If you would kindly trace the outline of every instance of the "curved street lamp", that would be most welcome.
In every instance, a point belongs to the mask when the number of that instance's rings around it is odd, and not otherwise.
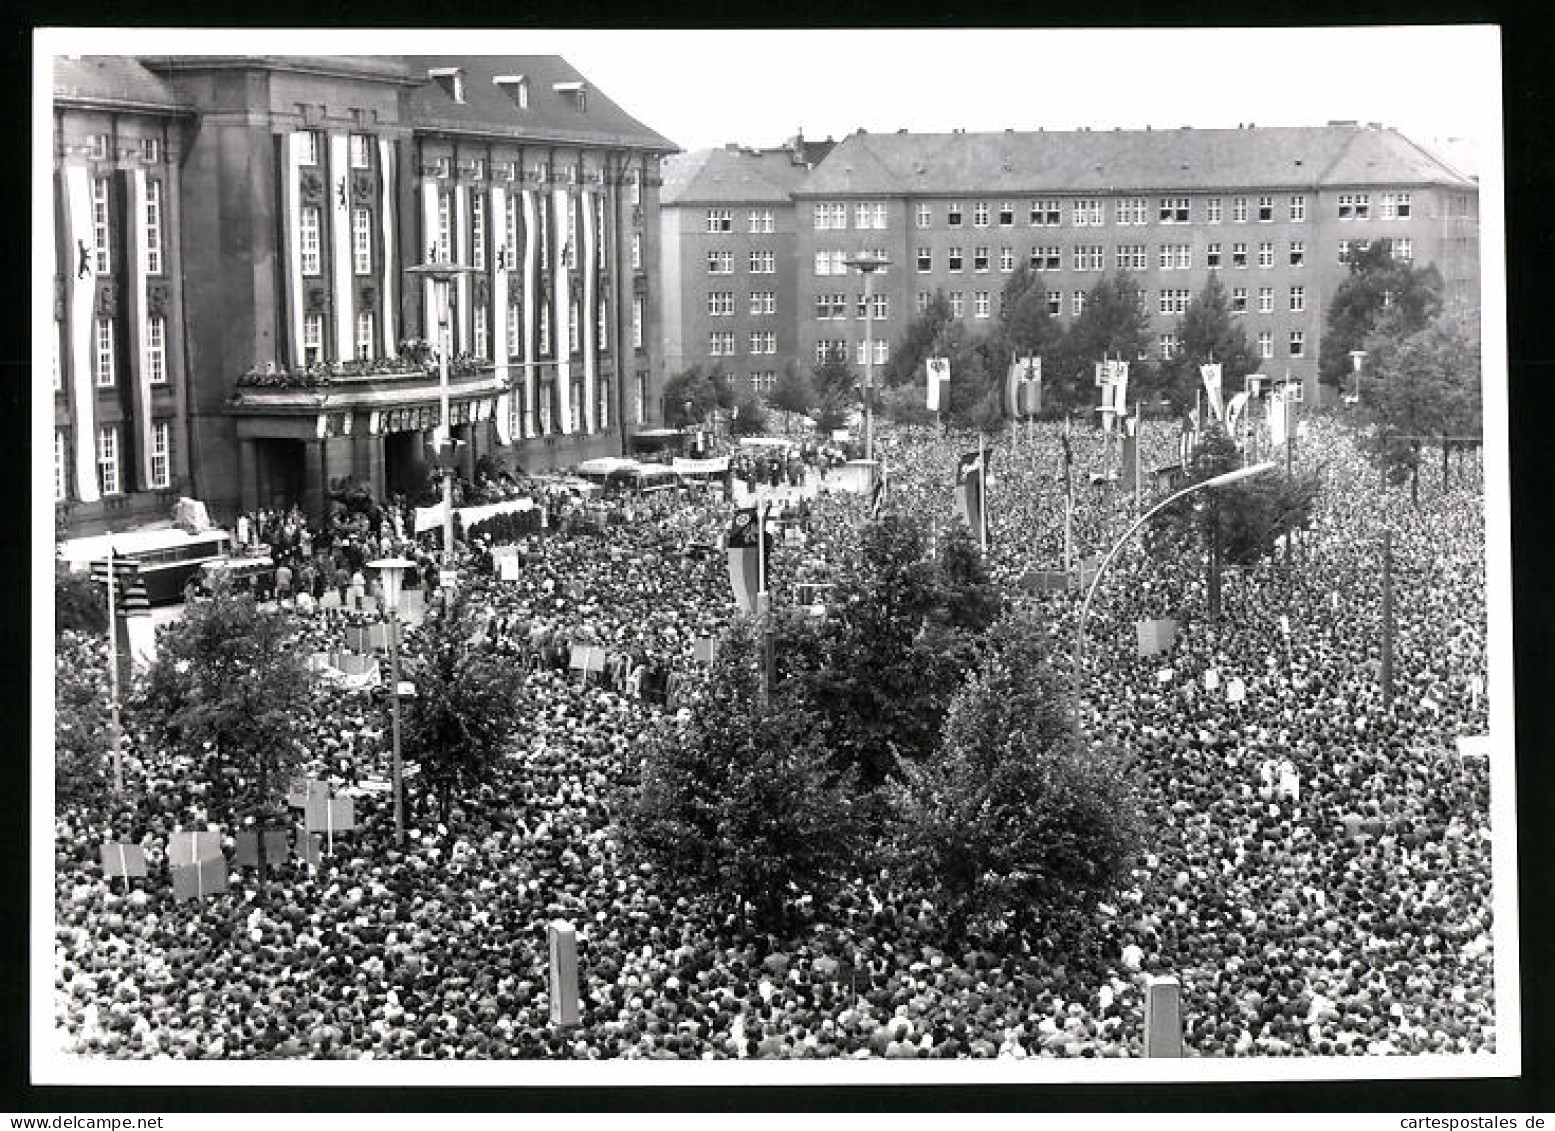
[[[1072,695],[1075,736],[1078,742],[1080,730],[1080,675],[1085,646],[1085,629],[1092,600],[1101,580],[1111,563],[1136,532],[1158,513],[1184,498],[1201,491],[1227,486],[1274,470],[1275,465],[1271,460],[1258,464],[1233,470],[1188,486],[1167,497],[1135,520],[1107,553],[1098,567],[1085,596],[1077,625],[1072,675],[1073,685]]]

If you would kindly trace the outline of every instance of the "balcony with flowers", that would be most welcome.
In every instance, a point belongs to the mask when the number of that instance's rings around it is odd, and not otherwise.
[[[242,414],[291,414],[406,407],[437,403],[441,396],[439,366],[435,350],[424,339],[401,340],[396,356],[320,363],[287,369],[271,364],[254,366],[238,377],[228,402],[232,411]],[[454,401],[496,397],[507,389],[490,360],[459,352],[448,360],[449,397]]]

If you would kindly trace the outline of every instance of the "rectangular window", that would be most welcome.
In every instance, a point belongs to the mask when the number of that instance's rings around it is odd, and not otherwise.
[[[1168,224],[1188,223],[1190,215],[1190,203],[1189,198],[1161,198],[1158,203],[1158,218],[1161,223]]]
[[[921,314],[927,311],[931,297],[930,293],[925,291],[920,291],[915,294],[915,306],[917,313]]]
[[[1406,219],[1410,217],[1412,209],[1412,194],[1408,192],[1399,192],[1395,193],[1383,193],[1381,199],[1381,217],[1385,219]]]
[[[1000,249],[999,256],[999,270],[1006,273],[1013,272],[1014,268],[1014,253],[1012,248],[1005,246]]]
[[[960,272],[963,268],[964,253],[962,247],[951,247],[948,251],[947,262],[948,270],[954,272]]]
[[[1116,252],[1116,265],[1118,270],[1144,270],[1147,266],[1147,250],[1146,245],[1118,245]]]
[[[707,251],[707,266],[709,274],[733,274],[733,255],[732,251]]]
[[[932,268],[932,249],[925,247],[920,247],[916,249],[916,264],[917,270],[921,273],[931,272]]]
[[[885,294],[874,294],[871,299],[872,309],[871,318],[875,321],[882,321],[889,318],[889,296]]]
[[[1340,240],[1338,243],[1338,263],[1342,265],[1351,263],[1351,241],[1347,240]]]
[[[1212,242],[1207,245],[1206,254],[1206,266],[1210,269],[1219,269],[1222,264],[1222,253],[1221,244],[1217,242]]]
[[[932,210],[930,205],[921,203],[916,205],[915,214],[916,226],[920,229],[926,229],[930,227],[932,223]]]
[[[1272,313],[1273,309],[1273,287],[1259,287],[1258,302],[1258,312],[1264,314]]]
[[[1304,241],[1295,240],[1290,242],[1289,255],[1289,261],[1291,266],[1299,267],[1304,265]]]
[[[352,244],[354,273],[359,276],[369,276],[373,273],[372,250],[372,212],[365,208],[355,208],[352,214]]]
[[[305,165],[318,165],[320,157],[319,133],[317,131],[305,130],[297,133],[299,163]]]
[[[1052,316],[1058,316],[1061,314],[1062,302],[1062,292],[1058,290],[1047,290],[1045,294],[1048,309],[1048,313]]]
[[[372,139],[367,135],[353,133],[349,135],[348,145],[349,153],[349,164],[352,169],[370,169],[370,156],[372,145]]]
[[[974,317],[978,319],[988,319],[991,313],[990,293],[986,291],[979,291],[974,293]]]
[[[1038,271],[1061,270],[1061,247],[1055,246],[1041,246],[1033,248],[1030,259],[1030,265],[1032,270]]]
[[[1290,196],[1289,205],[1289,219],[1293,222],[1304,222],[1305,218],[1306,205],[1305,196],[1300,194]]]
[[[1260,268],[1269,268],[1273,266],[1274,260],[1274,245],[1270,242],[1262,242],[1259,244],[1258,257],[1258,264]]]
[[[766,315],[771,315],[775,313],[775,291],[752,291],[749,296],[750,302],[749,310],[751,315],[759,316]]]
[[[962,224],[962,205],[958,202],[952,202],[947,205],[946,221],[948,227],[960,227]]]
[[[711,332],[709,338],[709,352],[711,356],[734,356],[734,333],[731,331]]]
[[[1289,336],[1289,356],[1295,358],[1299,358],[1304,356],[1304,331],[1298,330],[1291,330]]]
[[[733,312],[733,292],[709,292],[707,298],[707,311],[710,316],[731,316]]]
[[[772,331],[760,331],[750,333],[751,354],[770,355],[776,354],[776,333]]]
[[[1186,288],[1161,289],[1159,299],[1159,314],[1180,314],[1185,313],[1192,293]]]
[[[1389,241],[1391,255],[1393,259],[1404,262],[1412,262],[1413,258],[1412,238],[1406,237],[1395,237]]]
[[[1246,197],[1233,197],[1233,222],[1238,223],[1245,223],[1248,219],[1248,201]]]
[[[149,383],[155,385],[165,384],[167,380],[165,332],[165,318],[160,315],[154,315],[147,318],[145,325],[145,355],[146,375]]]
[[[57,393],[63,391],[63,383],[62,360],[63,348],[62,343],[63,323],[57,319],[53,323],[53,331],[51,339],[52,385],[53,391]]]
[[[578,354],[581,350],[581,324],[579,305],[575,298],[569,305],[568,332],[568,349],[570,354]],[[574,403],[581,403],[581,398],[574,397]]]
[[[1180,345],[1177,334],[1172,333],[1165,333],[1158,336],[1158,352],[1161,360],[1170,360],[1177,355]]]
[[[542,306],[537,312],[537,349],[540,354],[547,355],[552,352],[551,339],[551,318],[550,311]]]
[[[471,266],[478,270],[484,270],[486,266],[486,255],[485,251],[486,239],[486,203],[484,195],[472,192],[470,200],[471,236]]]
[[[110,273],[112,264],[111,251],[110,184],[109,178],[96,178],[92,184],[92,213],[95,269],[98,276]]]
[[[761,210],[751,210],[748,215],[748,230],[750,234],[770,234],[774,232],[774,217],[771,209],[763,209]]]
[[[486,359],[490,358],[488,316],[488,308],[483,304],[477,304],[472,309],[472,353],[476,358]],[[368,325],[367,354],[362,353],[364,343],[361,337],[362,329],[360,318],[358,320],[358,335],[357,348],[359,357],[371,356],[371,315],[367,314],[369,321]]]
[[[1059,201],[1051,199],[1033,201],[1030,208],[1030,223],[1034,226],[1059,226],[1061,222],[1061,207]]]
[[[1246,287],[1236,287],[1232,289],[1231,304],[1231,314],[1243,314],[1247,312],[1248,306],[1248,292]]]
[[[1272,331],[1259,331],[1257,339],[1258,355],[1260,359],[1271,359],[1274,357]]]
[[[855,227],[860,230],[883,230],[886,226],[886,211],[884,203],[861,203],[855,204]]]
[[[749,261],[749,269],[752,274],[775,274],[775,253],[771,250],[751,251]]]
[[[1162,244],[1159,250],[1159,267],[1163,270],[1177,270],[1191,268],[1191,244]]]
[[[964,296],[962,292],[958,291],[950,292],[949,299],[952,316],[959,319],[964,316]]]
[[[845,204],[816,203],[813,208],[814,226],[817,230],[841,230],[846,228],[846,218],[847,212]]]
[[[1208,223],[1218,224],[1222,222],[1222,201],[1220,197],[1207,198],[1205,202],[1206,210],[1206,219]]]
[[[1338,218],[1342,220],[1351,219],[1366,219],[1369,215],[1369,194],[1339,194],[1338,199],[1337,210]]]
[[[102,495],[114,495],[120,493],[118,427],[111,425],[99,426],[97,433],[97,464],[99,489]]]
[[[97,387],[112,387],[115,383],[115,336],[113,320],[106,318],[97,318],[95,325],[95,351],[94,362],[95,382]]]
[[[642,269],[642,258],[641,235],[637,232],[632,232],[630,243],[630,260],[632,270],[637,271]]]
[[[1147,203],[1144,198],[1120,198],[1116,203],[1116,222],[1120,225],[1142,225],[1146,223]]]
[[[990,214],[989,205],[985,202],[977,202],[974,207],[974,216],[973,221],[974,227],[981,228],[985,228],[989,226],[989,218]]]
[[[1272,195],[1261,195],[1258,199],[1258,222],[1271,222],[1273,218],[1274,202]]]
[[[315,206],[305,206],[300,209],[299,224],[301,267],[302,273],[307,276],[318,276],[321,270],[320,249],[320,230],[321,218],[320,209]]]
[[[303,323],[303,337],[304,361],[305,365],[312,365],[322,361],[323,335],[323,314],[314,312],[304,314]]]
[[[1078,199],[1072,202],[1072,223],[1076,226],[1099,226],[1103,225],[1102,202],[1097,199]]]
[[[986,272],[989,268],[989,249],[986,246],[974,248],[974,271],[979,272]]]
[[[146,182],[146,208],[144,236],[146,251],[146,271],[152,274],[161,274],[163,269],[162,262],[162,181],[153,179]]]
[[[998,213],[998,222],[1001,227],[1011,227],[1014,222],[1014,206],[1012,202],[1006,201],[1000,203]]]
[[[1073,249],[1073,269],[1077,271],[1099,271],[1104,270],[1105,249],[1103,245],[1075,245]]]
[[[56,429],[54,433],[54,498],[56,502],[65,501],[68,496],[68,459],[67,444],[64,431]]]
[[[522,343],[522,308],[518,301],[514,301],[508,306],[506,324],[506,334],[507,352],[509,357],[521,357],[523,352]]]
[[[706,211],[705,230],[709,233],[726,233],[732,231],[732,211],[725,209],[712,209]]]
[[[1244,242],[1234,242],[1232,249],[1232,266],[1235,268],[1246,268],[1248,265],[1248,257],[1247,244]]]
[[[632,306],[632,342],[635,349],[643,349],[644,341],[644,301],[642,295],[634,295]]]
[[[1071,297],[1071,315],[1078,317],[1083,313],[1087,292],[1077,289],[1072,292]]]
[[[109,152],[109,139],[107,134],[96,134],[89,137],[89,157],[93,160],[106,160]]]
[[[873,341],[874,360],[874,365],[882,365],[888,362],[889,356],[889,341],[882,339],[877,339]]]
[[[151,434],[150,485],[153,489],[167,489],[170,485],[170,429],[167,421],[156,421],[152,423]]]
[[[1289,290],[1289,307],[1292,312],[1299,313],[1305,311],[1305,291],[1304,286],[1292,286]]]

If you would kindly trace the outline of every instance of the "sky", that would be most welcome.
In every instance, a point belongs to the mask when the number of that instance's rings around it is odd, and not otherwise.
[[[725,145],[776,146],[801,130],[808,139],[840,138],[861,127],[872,132],[915,131],[1153,128],[1309,125],[1348,119],[1396,126],[1415,139],[1471,138],[1481,151],[1500,137],[1498,32],[1489,26],[1266,29],[909,29],[585,31],[581,30],[360,32],[114,30],[73,39],[80,51],[342,53],[440,52],[562,54],[599,89],[639,120],[687,150]]]

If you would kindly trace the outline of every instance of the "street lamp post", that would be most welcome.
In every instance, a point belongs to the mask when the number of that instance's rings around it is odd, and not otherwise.
[[[443,432],[439,453],[442,463],[443,541],[444,569],[453,569],[453,522],[452,489],[454,445],[450,412],[448,358],[451,342],[449,285],[458,275],[472,273],[474,269],[445,260],[434,260],[407,269],[407,274],[416,275],[433,281],[437,302],[439,390],[440,394],[440,421]]]
[[[1080,735],[1080,675],[1085,646],[1085,629],[1091,603],[1101,580],[1112,561],[1138,530],[1155,515],[1180,500],[1199,491],[1227,486],[1268,472],[1276,468],[1272,460],[1251,466],[1236,469],[1191,485],[1169,496],[1136,519],[1110,549],[1097,568],[1082,604],[1077,626],[1073,661],[1072,688],[1074,728],[1077,743]]]
[[[847,265],[860,271],[864,278],[865,290],[865,347],[864,408],[865,442],[865,459],[873,462],[873,365],[872,318],[873,278],[875,271],[885,269],[889,264],[889,260],[883,256],[865,252],[848,256],[843,260]]]
[[[399,647],[399,600],[403,578],[407,570],[414,569],[415,563],[403,558],[396,557],[371,561],[368,566],[379,571],[389,622],[389,647],[391,662],[392,775],[393,807],[396,846],[402,844],[404,836]]]

